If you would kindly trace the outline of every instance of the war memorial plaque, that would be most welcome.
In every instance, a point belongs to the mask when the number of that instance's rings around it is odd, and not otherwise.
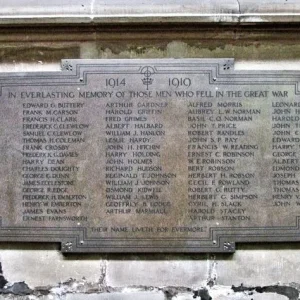
[[[181,59],[177,60],[63,60],[61,72],[33,73],[1,73],[0,78],[1,95],[0,144],[1,149],[0,170],[0,214],[1,218],[0,241],[61,242],[62,252],[234,252],[236,242],[270,242],[299,241],[300,191],[300,71],[235,71],[233,59]]]

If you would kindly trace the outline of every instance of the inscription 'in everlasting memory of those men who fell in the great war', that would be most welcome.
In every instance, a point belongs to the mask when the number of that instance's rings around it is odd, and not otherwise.
[[[299,239],[300,192],[300,100],[298,82],[300,73],[296,71],[235,71],[232,59],[210,60],[64,60],[62,72],[0,74],[1,96],[0,125],[1,169],[0,194],[1,240],[61,242],[63,252],[154,252],[158,251],[175,252],[234,252],[235,242],[268,241],[294,241]]]

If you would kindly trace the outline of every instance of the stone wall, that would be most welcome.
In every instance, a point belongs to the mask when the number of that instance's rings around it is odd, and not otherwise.
[[[262,300],[298,299],[300,290],[300,247],[299,243],[263,244],[238,244],[235,254],[126,254],[61,255],[58,244],[36,244],[0,243],[0,299],[15,299],[120,300],[174,300],[196,299],[207,300]],[[215,58],[231,57],[236,59],[235,68],[268,69],[300,69],[300,48],[299,29],[297,23],[269,23],[261,25],[259,20],[250,26],[243,24],[233,24],[237,18],[241,18],[241,9],[250,9],[255,1],[235,1],[231,4],[234,15],[228,24],[202,23],[181,22],[160,24],[152,20],[142,23],[111,24],[110,22],[85,25],[74,24],[70,27],[65,24],[55,25],[0,27],[0,72],[49,70],[60,70],[60,60],[66,58]],[[284,3],[295,12],[296,2],[290,0],[274,1],[280,6]],[[272,5],[263,0],[264,8]]]

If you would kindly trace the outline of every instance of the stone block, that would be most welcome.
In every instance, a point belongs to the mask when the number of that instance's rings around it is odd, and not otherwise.
[[[161,292],[116,292],[114,293],[90,294],[67,294],[65,300],[134,300],[164,300],[165,298],[163,293]]]
[[[28,246],[21,244],[22,251],[11,245],[11,249],[9,249],[9,244],[5,247],[0,247],[0,260],[2,264],[3,274],[6,279],[10,282],[18,282],[25,281],[31,289],[37,286],[46,286],[51,285],[56,286],[59,282],[63,282],[71,278],[78,280],[84,278],[90,282],[97,282],[102,278],[105,267],[105,262],[102,261],[100,256],[89,256],[69,258],[62,255],[58,250],[56,245],[40,245],[36,244],[31,246]]]
[[[266,244],[258,246],[257,244],[247,245],[240,245],[237,250],[232,256],[220,255],[216,255],[217,284],[226,285],[238,285],[242,284],[245,286],[261,286],[272,285],[280,283],[298,282],[300,277],[300,259],[299,254],[300,244],[287,243],[285,244]]]
[[[199,287],[199,285],[206,284],[207,276],[208,276],[206,255],[198,255],[199,259],[189,259],[185,256],[164,256],[164,259],[156,259],[150,258],[142,260],[138,258],[135,260],[111,260],[108,262],[107,273],[107,284],[111,286],[120,286],[141,285],[161,287],[164,286],[192,286]]]

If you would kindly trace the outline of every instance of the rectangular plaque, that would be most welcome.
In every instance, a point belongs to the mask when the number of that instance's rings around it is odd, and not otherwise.
[[[233,59],[171,59],[167,60],[62,60],[62,72],[0,73],[1,100],[0,137],[1,156],[0,181],[0,241],[60,242],[62,252],[234,252],[236,242],[270,242],[299,241],[300,189],[300,120],[299,71],[235,71]]]

